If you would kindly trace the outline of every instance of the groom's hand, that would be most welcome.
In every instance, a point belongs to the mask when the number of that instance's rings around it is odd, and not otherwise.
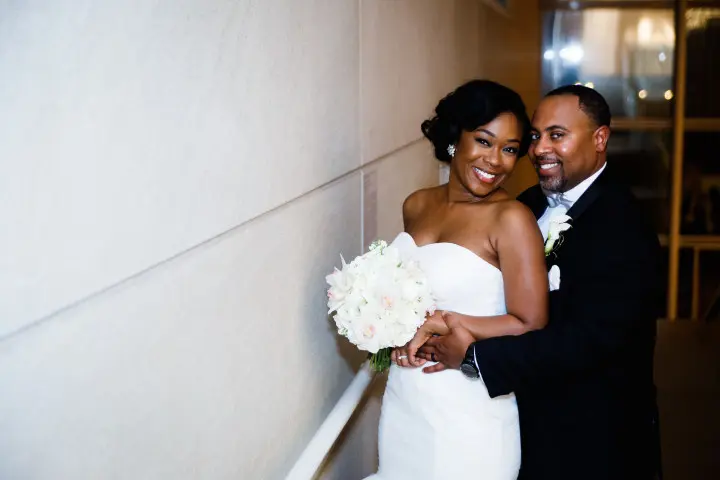
[[[469,331],[462,327],[458,326],[451,329],[449,334],[444,336],[434,337],[428,340],[418,353],[418,357],[428,360],[440,362],[438,364],[427,367],[422,370],[426,373],[435,373],[443,370],[447,368],[454,369],[459,369],[461,364],[470,345],[475,342],[475,339]]]
[[[435,335],[447,335],[450,331],[445,319],[447,312],[438,310],[432,315],[427,318],[423,325],[419,328],[414,337],[407,345],[407,353],[411,366],[418,367],[423,365],[427,360],[419,357],[417,354],[419,348]]]

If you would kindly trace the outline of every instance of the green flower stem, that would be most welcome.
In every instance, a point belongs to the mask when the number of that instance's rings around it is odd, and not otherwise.
[[[372,369],[376,372],[383,372],[389,368],[391,364],[391,348],[380,349],[377,353],[370,355],[370,364]]]

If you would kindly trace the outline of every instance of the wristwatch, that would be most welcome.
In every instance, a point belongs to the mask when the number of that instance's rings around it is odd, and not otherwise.
[[[480,375],[478,368],[475,361],[475,356],[474,345],[471,344],[466,353],[465,357],[461,364],[460,369],[465,376],[471,379],[478,379]]]

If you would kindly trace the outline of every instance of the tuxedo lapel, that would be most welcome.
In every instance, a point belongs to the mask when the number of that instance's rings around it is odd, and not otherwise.
[[[520,195],[517,199],[529,208],[530,208],[537,220],[541,218],[549,206],[547,199],[539,184],[537,184],[528,189]],[[547,269],[549,270],[554,263],[555,258],[553,254],[545,257]]]
[[[554,265],[559,265],[561,256],[566,247],[565,243],[572,240],[574,234],[575,226],[578,220],[587,210],[600,196],[603,192],[608,182],[607,167],[582,195],[578,199],[568,211],[567,215],[571,218],[570,222],[572,226],[570,229],[562,233],[562,238],[561,242],[554,250],[551,254],[546,257],[546,263],[548,270]]]
[[[567,214],[572,220],[574,224],[587,209],[601,194],[607,182],[608,177],[606,168],[599,176],[571,207],[567,213]]]
[[[573,227],[582,214],[590,207],[601,194],[608,180],[607,167],[582,195],[578,199],[568,211],[567,214],[571,219],[571,223]],[[546,197],[539,184],[525,191],[518,199],[520,201],[530,208],[537,219],[540,219],[548,207],[548,202]],[[554,265],[558,265],[559,257],[564,247],[561,243],[554,251],[547,255],[545,259],[548,270]],[[562,242],[564,243],[573,236],[573,228],[571,228],[562,234]]]

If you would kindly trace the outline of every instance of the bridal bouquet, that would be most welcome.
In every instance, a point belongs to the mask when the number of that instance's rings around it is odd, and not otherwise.
[[[426,277],[417,262],[412,260],[403,261],[397,248],[390,246],[383,240],[372,243],[368,252],[356,258],[349,264],[341,257],[342,268],[325,277],[330,287],[328,291],[328,308],[333,317],[339,332],[360,349],[371,353],[371,365],[375,371],[382,371],[390,367],[390,355],[392,347],[402,346],[411,340],[420,326],[424,323],[426,315],[435,313],[435,301]]]

